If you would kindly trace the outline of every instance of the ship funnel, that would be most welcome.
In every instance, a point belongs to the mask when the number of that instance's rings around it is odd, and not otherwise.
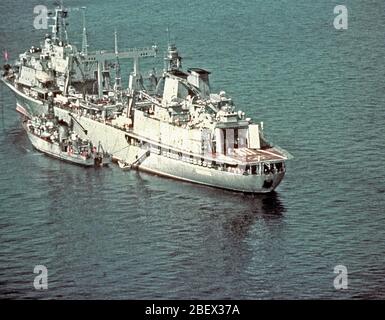
[[[187,80],[190,84],[194,85],[200,92],[203,97],[208,98],[210,97],[210,89],[209,76],[210,72],[206,70],[199,68],[191,68],[187,70],[189,74]]]

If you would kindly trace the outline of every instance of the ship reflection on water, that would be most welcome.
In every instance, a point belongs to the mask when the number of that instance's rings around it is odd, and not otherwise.
[[[267,195],[252,195],[244,197],[244,203],[246,206],[245,210],[237,213],[230,214],[226,224],[226,228],[233,237],[240,239],[245,238],[251,227],[256,221],[261,219],[268,226],[271,221],[275,222],[280,221],[284,218],[285,208],[279,197],[279,193],[273,192]]]

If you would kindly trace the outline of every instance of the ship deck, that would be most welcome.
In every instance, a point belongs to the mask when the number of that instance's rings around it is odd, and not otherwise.
[[[254,163],[262,161],[268,161],[266,162],[277,161],[283,161],[287,159],[284,155],[275,148],[259,149],[258,150],[246,148],[241,148],[237,149],[231,149],[232,152],[225,155],[224,154],[214,153],[211,154],[212,158],[222,161],[229,158],[236,162],[249,163]]]

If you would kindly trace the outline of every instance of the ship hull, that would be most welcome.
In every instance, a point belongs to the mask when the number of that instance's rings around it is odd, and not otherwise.
[[[274,190],[281,182],[286,172],[282,172],[265,175],[243,175],[196,165],[151,152],[139,165],[135,166],[136,169],[171,178],[223,189],[247,193],[268,193]],[[137,156],[143,151],[142,147],[131,145],[128,142],[130,135],[123,130],[94,120],[84,116],[76,115],[72,114],[88,133],[84,138],[90,139],[95,146],[100,142],[105,151],[113,155],[113,158],[124,163],[132,163]],[[27,117],[47,113],[48,107],[40,101],[27,96],[16,89],[10,84],[5,82],[15,94],[17,103],[17,111]],[[60,108],[55,107],[54,110],[59,119],[70,122],[70,111]],[[53,153],[51,156],[58,158],[57,154]],[[46,153],[34,145],[38,149]]]
[[[16,111],[23,116],[30,118],[34,115],[42,114],[43,113],[47,113],[49,107],[42,102],[31,97],[25,94],[16,88],[13,84],[6,80],[2,79],[3,83],[14,93],[16,100]]]
[[[34,148],[43,153],[51,157],[82,166],[89,167],[94,166],[94,159],[90,158],[89,159],[85,159],[80,156],[75,155],[71,155],[66,152],[61,151],[60,146],[54,143],[51,143],[37,136],[26,130],[29,139]]]
[[[182,163],[173,159],[169,159],[160,161],[154,157],[150,160],[150,156],[148,162],[143,164],[140,168],[144,171],[167,177],[189,182],[234,191],[248,193],[267,193],[272,191],[277,187],[284,177],[284,173],[274,174],[268,176],[242,175],[237,175],[230,173],[201,167],[197,168],[194,165]]]
[[[174,159],[170,156],[151,152],[136,168],[140,170],[167,177],[190,182],[219,188],[248,193],[267,193],[273,191],[281,182],[286,172],[264,175],[248,175],[238,174],[184,162],[178,159]],[[84,116],[74,115],[76,119],[88,132],[87,137],[95,144],[100,143],[106,151],[112,154],[115,159],[122,162],[131,163],[141,154],[145,152],[145,146],[138,146],[130,145],[127,140],[132,136],[123,130],[107,125]],[[55,115],[65,121],[70,121],[69,111],[55,107]]]

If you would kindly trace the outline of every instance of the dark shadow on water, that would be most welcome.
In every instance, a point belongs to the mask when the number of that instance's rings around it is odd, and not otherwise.
[[[257,221],[261,220],[267,229],[272,228],[276,230],[284,219],[286,210],[285,206],[281,199],[280,194],[274,191],[268,194],[247,194],[220,189],[161,177],[137,171],[136,176],[137,186],[142,197],[147,197],[147,201],[153,201],[156,195],[163,194],[162,200],[172,201],[177,206],[181,207],[181,216],[188,220],[198,219],[202,225],[207,227],[207,232],[211,232],[211,225],[220,223],[230,238],[236,238],[240,240],[246,237],[248,232]]]
[[[25,145],[28,140],[27,136],[24,130],[21,126],[20,120],[17,120],[11,127],[5,128],[3,129],[3,133],[2,133],[4,141],[4,143],[16,146],[17,147],[22,146],[20,145]]]
[[[244,196],[244,206],[240,211],[228,215],[224,222],[224,227],[230,237],[234,240],[241,240],[247,237],[248,233],[254,224],[259,221],[265,225],[265,229],[273,228],[275,229],[281,225],[284,219],[284,214],[286,210],[277,192],[273,192],[265,195],[250,195]]]
[[[181,181],[162,177],[142,172],[136,172],[135,176],[137,183],[137,187],[142,197],[148,197],[148,200],[158,194],[162,194],[171,201],[177,202],[178,200],[185,207],[191,207],[190,211],[198,211],[203,215],[212,216],[213,218],[228,219],[234,217],[252,223],[253,220],[260,218],[267,220],[278,219],[284,216],[286,209],[278,193],[274,191],[267,194],[247,194]]]

